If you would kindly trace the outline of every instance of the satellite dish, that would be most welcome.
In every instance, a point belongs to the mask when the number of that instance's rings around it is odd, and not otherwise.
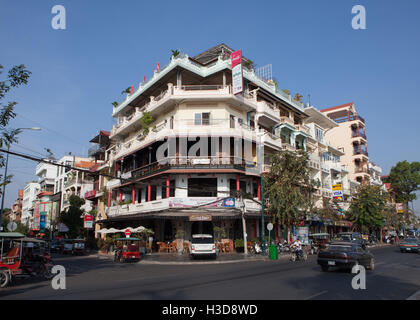
[[[7,225],[7,229],[12,232],[16,230],[17,228],[17,224],[14,222],[9,222]]]

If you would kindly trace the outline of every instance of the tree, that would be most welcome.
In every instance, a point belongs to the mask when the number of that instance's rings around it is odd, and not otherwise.
[[[384,217],[383,214],[387,201],[386,202],[387,197],[386,192],[382,190],[380,186],[367,184],[359,187],[350,205],[349,216],[350,219],[353,223],[353,228],[356,228],[365,233],[374,228],[381,228],[383,225],[383,221]]]
[[[4,104],[2,101],[6,95],[12,88],[16,88],[24,84],[27,84],[31,72],[27,70],[25,65],[15,66],[9,70],[6,80],[0,81],[0,148],[9,147],[11,143],[17,142],[17,136],[21,130],[8,128],[9,121],[17,116],[13,108],[18,104],[15,101]],[[4,156],[0,152],[0,167],[4,167],[5,163]],[[11,176],[7,176],[5,184],[10,183]],[[1,182],[0,187],[4,184],[2,176],[0,175]],[[2,75],[3,67],[0,63],[0,73]]]
[[[17,229],[13,231],[16,232],[21,233],[25,235],[26,235],[30,232],[29,231],[28,227],[21,223],[22,222],[15,221],[16,225],[17,223]],[[7,217],[3,217],[1,223],[2,226],[5,231],[7,230],[7,224],[11,222]]]
[[[69,200],[70,206],[67,212],[63,212],[60,214],[59,221],[64,224],[69,228],[68,235],[71,238],[76,238],[81,235],[83,228],[83,218],[82,216],[84,212],[80,208],[85,202],[85,200],[75,195],[70,195]]]
[[[172,57],[176,58],[176,57],[180,55],[180,51],[178,50],[171,50],[172,54]]]
[[[314,191],[314,181],[311,180],[307,163],[309,158],[307,153],[301,149],[296,152],[283,151],[278,154],[274,154],[271,159],[271,167],[269,172],[264,175],[264,198],[268,200],[269,205],[268,209],[274,216],[273,223],[276,219],[282,225],[286,226],[287,230],[289,226],[296,225],[299,220],[303,219],[307,210],[311,209],[313,205],[312,194]]]
[[[406,161],[397,162],[396,166],[392,167],[389,175],[386,180],[386,182],[391,183],[392,190],[395,195],[395,199],[397,203],[404,203],[406,207],[406,213],[408,210],[408,203],[412,201],[417,199],[416,191],[420,190],[420,162],[414,162],[410,163]]]

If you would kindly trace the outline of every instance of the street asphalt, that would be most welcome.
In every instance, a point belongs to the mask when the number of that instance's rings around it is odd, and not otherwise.
[[[366,289],[354,290],[351,285],[354,274],[337,270],[322,272],[316,261],[316,256],[310,256],[306,262],[291,262],[284,258],[272,261],[252,260],[239,263],[208,264],[192,263],[184,265],[166,265],[134,263],[114,263],[111,259],[95,255],[85,256],[68,256],[58,255],[54,257],[54,263],[66,267],[66,290],[53,290],[50,281],[30,279],[16,281],[11,287],[0,289],[0,299],[107,299],[202,300],[267,300],[290,299],[308,300],[313,299],[329,300],[354,299],[360,300],[371,299],[406,300],[420,290],[420,254],[412,253],[401,253],[395,245],[370,249],[375,256],[375,271],[367,271],[366,280]]]

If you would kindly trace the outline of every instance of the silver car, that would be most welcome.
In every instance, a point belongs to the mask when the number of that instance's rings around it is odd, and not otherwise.
[[[190,255],[193,258],[200,256],[207,256],[211,257],[215,259],[217,257],[216,248],[213,235],[208,234],[196,234],[192,236]]]

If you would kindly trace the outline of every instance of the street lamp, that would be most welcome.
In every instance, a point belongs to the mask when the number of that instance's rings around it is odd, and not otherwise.
[[[4,205],[5,193],[6,184],[7,174],[8,165],[9,153],[7,153],[6,160],[5,171],[4,175],[4,179],[2,195],[2,199],[0,213],[0,231],[2,231],[2,224],[1,226],[2,221],[2,217]],[[28,130],[39,131],[42,129],[38,127],[33,127],[31,128],[18,128],[17,130],[21,131],[22,130]],[[8,152],[10,148],[10,145],[8,145]]]
[[[265,225],[264,218],[264,201],[263,180],[263,164],[262,157],[263,159],[262,148],[262,137],[266,134],[270,132],[268,131],[264,131],[266,132],[259,132],[257,133],[258,139],[258,164],[260,169],[260,173],[261,199],[261,231],[262,253],[264,256],[265,252],[265,232],[264,223]]]

